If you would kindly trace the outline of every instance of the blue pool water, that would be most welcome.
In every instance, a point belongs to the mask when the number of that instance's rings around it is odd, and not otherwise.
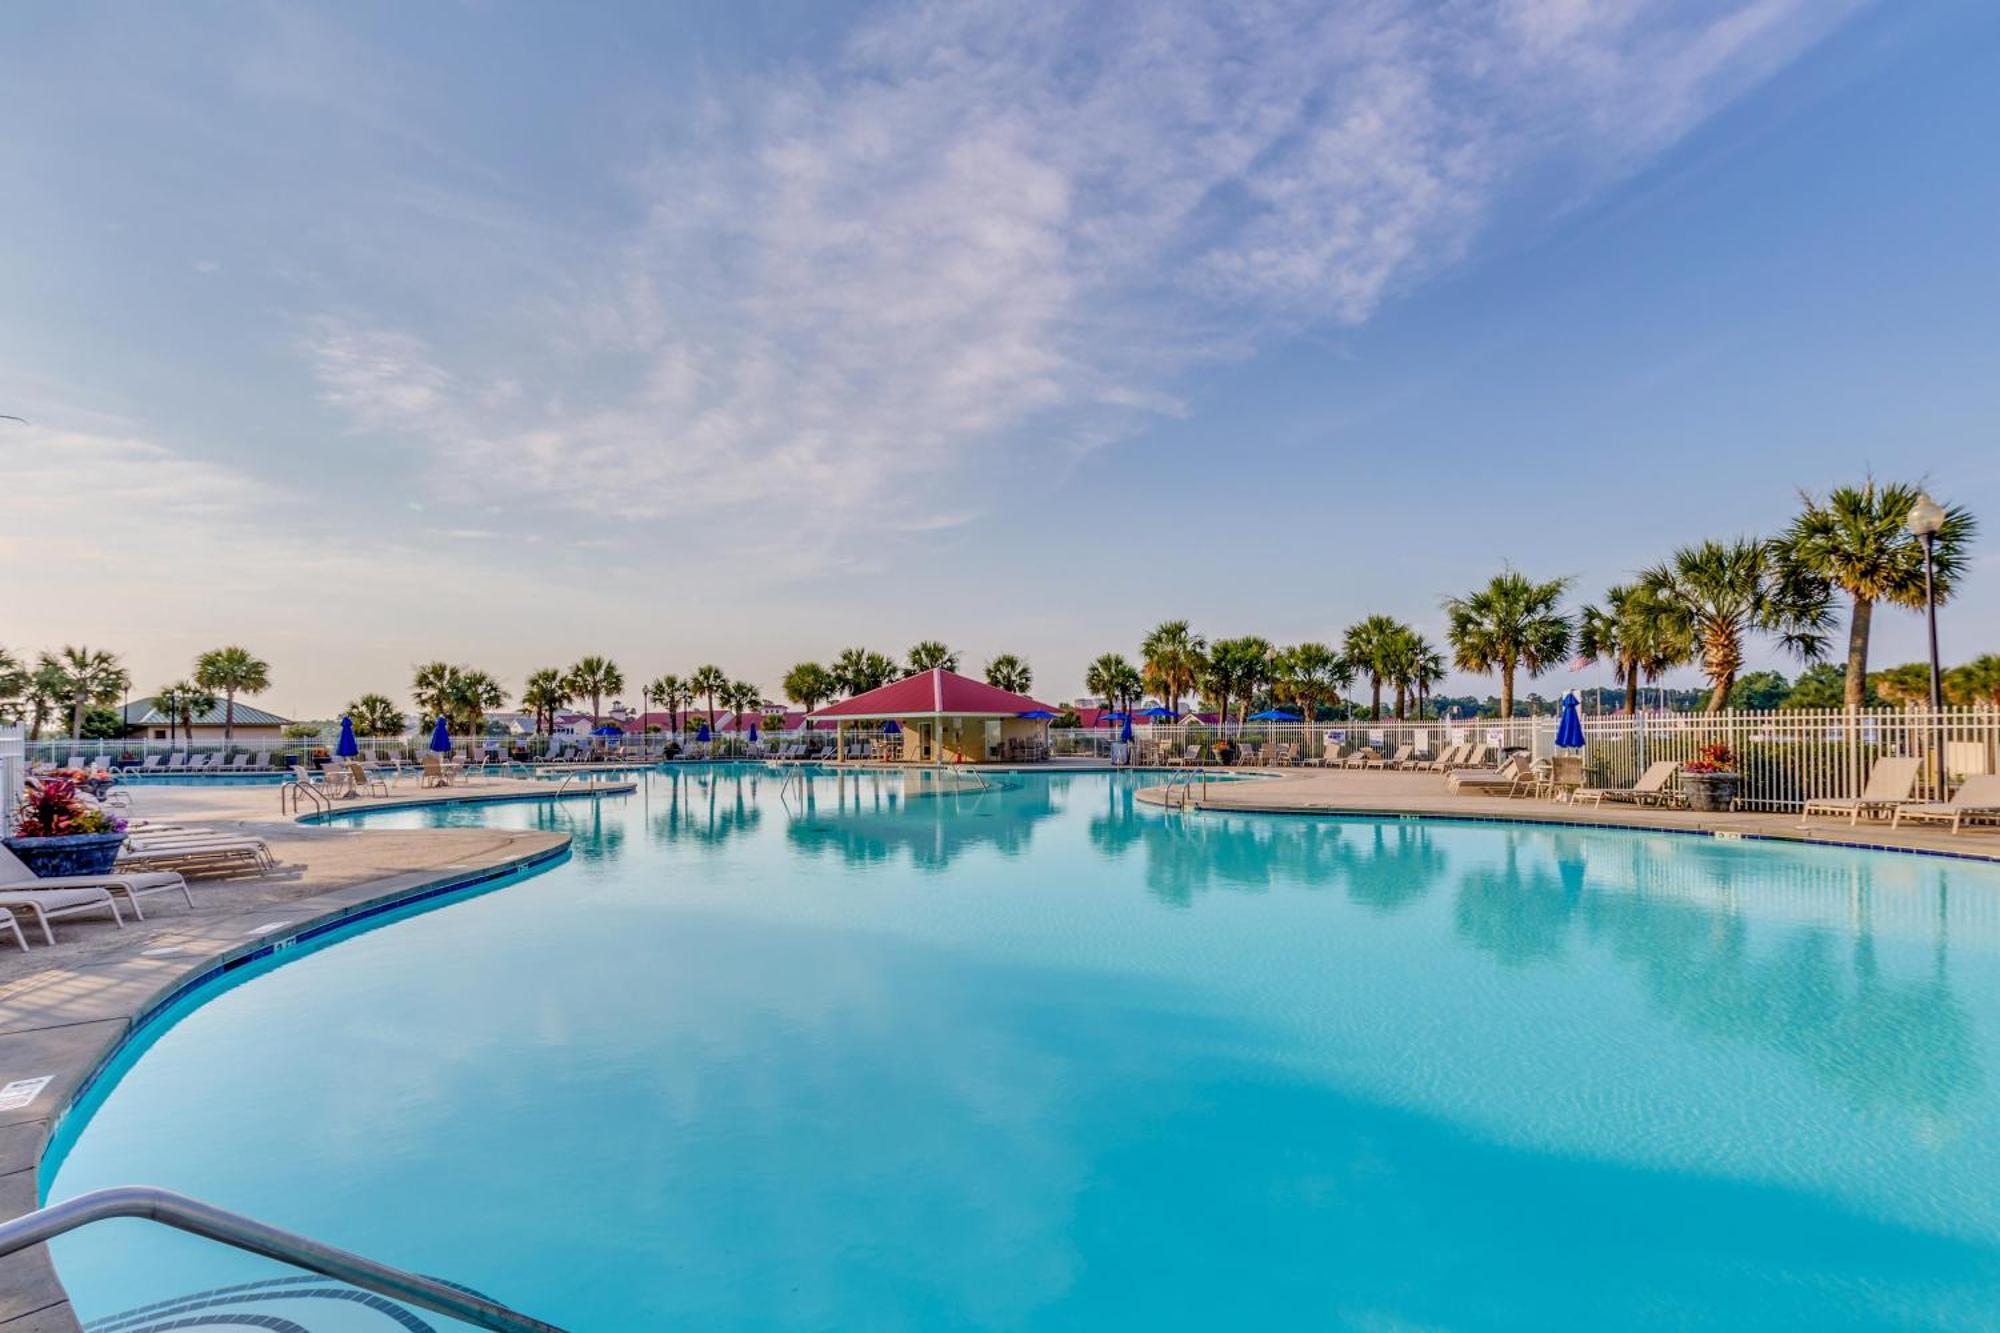
[[[1466,823],[1166,814],[1137,804],[1129,775],[1009,776],[996,791],[930,795],[895,776],[814,777],[804,792],[759,769],[719,767],[653,774],[628,798],[383,813],[370,826],[492,825],[570,830],[576,854],[558,868],[259,966],[148,1034],[66,1129],[49,1197],[130,1181],[162,1184],[494,1295],[572,1329],[1995,1328],[2000,1317],[2000,868],[1949,860],[1668,836]],[[132,1222],[80,1234],[58,1246],[58,1266],[87,1317],[274,1271]]]

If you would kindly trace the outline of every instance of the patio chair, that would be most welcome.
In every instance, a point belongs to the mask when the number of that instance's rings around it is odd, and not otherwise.
[[[1967,777],[1946,802],[1910,802],[1897,805],[1892,816],[1892,827],[1899,827],[1906,819],[1916,822],[1945,822],[1950,824],[1950,832],[1956,836],[1968,818],[2000,819],[2000,775],[1982,774]]]
[[[1402,744],[1392,756],[1385,757],[1378,754],[1372,761],[1363,766],[1375,769],[1400,768],[1409,762],[1415,751],[1414,744]]]
[[[359,760],[348,760],[347,765],[350,789],[354,795],[389,796],[388,785],[380,779],[371,777]]]
[[[435,753],[429,753],[424,758],[422,775],[419,780],[419,787],[447,787],[453,785],[458,772],[456,765],[448,763]]]
[[[64,766],[67,770],[76,771],[83,771],[87,769],[87,762],[84,756],[77,754],[71,754]]]
[[[1627,788],[1578,788],[1569,795],[1572,803],[1599,806],[1606,800],[1643,805],[1662,805],[1675,803],[1679,795],[1671,786],[1679,771],[1679,763],[1671,760],[1654,761],[1633,785]]]
[[[137,771],[142,774],[146,774],[159,771],[165,761],[166,756],[155,754],[151,754],[146,756]]]
[[[1370,766],[1370,762],[1379,762],[1381,755],[1371,747],[1364,746],[1345,758],[1341,766],[1350,769],[1362,769]]]
[[[56,888],[19,892],[0,892],[0,907],[15,921],[14,933],[20,941],[19,918],[26,918],[38,926],[47,944],[53,945],[55,941],[50,923],[53,919],[102,910],[110,911],[116,925],[122,928],[123,918],[116,900],[103,888]]]
[[[1483,794],[1513,794],[1522,778],[1532,774],[1532,762],[1524,751],[1511,756],[1495,769],[1456,769],[1447,776],[1448,789],[1455,793],[1470,791]]]
[[[1897,756],[1877,759],[1860,796],[1855,798],[1823,798],[1807,801],[1802,809],[1800,827],[1805,827],[1813,815],[1847,815],[1851,826],[1856,825],[1864,813],[1872,817],[1892,813],[1898,805],[1911,802],[1913,792],[1925,761],[1921,756]]]
[[[148,828],[129,838],[119,860],[120,874],[147,869],[162,871],[172,870],[187,874],[233,874],[251,871],[260,874],[277,869],[278,862],[264,841],[249,835],[226,833],[206,828]]]
[[[95,889],[105,891],[124,900],[136,919],[144,920],[139,898],[157,893],[180,892],[191,909],[195,904],[183,877],[176,873],[142,873],[121,872],[67,876],[38,877],[8,849],[0,846],[0,892],[11,894],[57,890]]]

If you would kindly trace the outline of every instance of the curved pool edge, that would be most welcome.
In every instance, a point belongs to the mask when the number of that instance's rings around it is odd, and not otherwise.
[[[297,900],[281,908],[288,918],[269,930],[251,930],[246,937],[186,958],[147,960],[174,968],[154,988],[139,995],[123,1015],[7,1034],[22,1039],[35,1066],[9,1078],[49,1079],[22,1107],[0,1114],[0,1220],[11,1219],[39,1208],[49,1154],[71,1118],[123,1054],[177,1004],[246,966],[292,948],[420,904],[545,871],[569,860],[572,838],[568,833],[521,833],[505,856],[433,870],[402,871]],[[44,1245],[0,1259],[0,1333],[81,1333],[64,1289]],[[553,792],[371,804],[365,813],[440,804],[487,804],[556,798]],[[308,816],[298,823],[326,823]]]
[[[1364,793],[1308,793],[1287,801],[1303,785],[1296,775],[1265,772],[1268,781],[1237,786],[1217,800],[1214,795],[1189,802],[1184,810],[1194,813],[1312,816],[1364,820],[1397,820],[1583,828],[1598,830],[1665,834],[1937,857],[1989,864],[2000,863],[2000,831],[1955,836],[1922,826],[1892,831],[1885,823],[1799,825],[1794,815],[1745,812],[1714,814],[1636,806],[1582,807],[1541,800],[1439,794],[1370,801]],[[1134,798],[1156,808],[1169,809],[1167,785],[1142,788]]]

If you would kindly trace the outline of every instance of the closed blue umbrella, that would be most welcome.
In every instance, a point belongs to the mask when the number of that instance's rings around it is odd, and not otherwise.
[[[1580,713],[1578,696],[1573,690],[1563,695],[1554,743],[1558,748],[1573,749],[1583,749],[1586,743]]]
[[[753,721],[750,724],[748,730],[748,741],[753,744],[758,742],[760,738],[760,733],[757,723]]]
[[[437,718],[428,747],[433,752],[441,754],[450,753],[454,747],[449,733],[447,719],[441,715]]]
[[[704,720],[699,727],[696,739],[697,743],[708,743],[711,739],[711,734],[709,724]]]
[[[1119,738],[1122,743],[1130,743],[1133,739],[1133,730],[1130,717],[1126,717],[1122,725]]]
[[[341,729],[335,750],[337,756],[343,758],[357,758],[360,753],[351,717],[343,716],[341,720]]]

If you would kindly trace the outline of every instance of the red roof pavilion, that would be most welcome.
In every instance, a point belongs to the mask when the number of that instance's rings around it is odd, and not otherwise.
[[[810,716],[814,720],[899,720],[952,717],[1013,718],[1030,711],[1057,713],[1058,709],[1027,696],[1003,690],[938,667],[814,711]]]

